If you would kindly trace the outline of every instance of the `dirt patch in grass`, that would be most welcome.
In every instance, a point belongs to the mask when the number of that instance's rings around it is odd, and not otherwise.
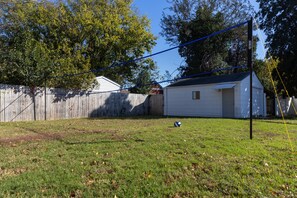
[[[4,177],[11,176],[16,176],[21,174],[26,171],[28,170],[24,168],[7,169],[6,168],[0,167],[0,179]]]
[[[42,134],[27,135],[15,137],[9,138],[0,138],[0,144],[13,144],[23,142],[39,141],[42,140],[58,140],[62,138],[60,134],[44,133]]]
[[[280,135],[273,132],[262,132],[262,136],[267,138],[271,138],[279,136]]]
[[[74,135],[85,134],[94,134],[98,133],[103,134],[108,134],[112,140],[122,140],[125,138],[117,133],[117,131],[109,130],[93,130],[85,131],[77,129],[69,129],[72,131],[67,133],[63,132],[60,133],[38,132],[34,130],[30,130],[30,131],[35,133],[36,134],[25,135],[14,137],[12,137],[0,138],[0,145],[9,145],[16,146],[17,143],[30,142],[40,141],[47,140],[51,140],[64,141],[64,138],[69,137]]]

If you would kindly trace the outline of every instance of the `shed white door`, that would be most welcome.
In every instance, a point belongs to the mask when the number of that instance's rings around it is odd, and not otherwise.
[[[222,109],[223,117],[234,117],[234,89],[232,88],[230,89],[222,89]]]

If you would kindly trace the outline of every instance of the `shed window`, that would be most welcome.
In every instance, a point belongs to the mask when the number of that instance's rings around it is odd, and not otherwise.
[[[192,99],[195,100],[200,100],[200,91],[193,91],[192,94]]]

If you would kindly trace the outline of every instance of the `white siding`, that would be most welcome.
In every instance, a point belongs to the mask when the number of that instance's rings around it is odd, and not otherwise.
[[[237,118],[241,118],[241,105],[240,101],[239,97],[240,99],[241,89],[240,82],[236,82],[236,86],[234,88],[234,112],[235,110],[234,115],[234,117]]]
[[[187,116],[210,117],[222,117],[222,92],[213,88],[218,85],[225,83],[218,83],[216,84],[196,85],[188,86],[166,87],[164,93],[164,115],[175,116]],[[249,85],[249,76],[241,81],[237,82],[231,82],[237,84],[234,88],[234,114],[235,118],[249,118],[249,100],[250,96]],[[264,90],[262,85],[259,80],[255,74],[253,74],[253,115],[258,116],[264,116],[266,115],[264,106],[265,102]],[[200,91],[200,100],[192,100],[192,91]]]
[[[164,114],[172,116],[190,116],[213,117],[222,117],[222,92],[214,89],[215,84],[210,84],[206,85],[187,86],[173,87],[169,87],[165,88],[165,95]],[[200,100],[192,100],[192,91],[200,91]]]
[[[240,94],[241,92],[239,99],[240,108],[239,111],[238,118],[245,118],[249,117],[249,100],[250,94],[249,87],[249,76],[247,77],[241,81],[240,86]]]
[[[263,111],[265,110],[264,105],[264,99],[265,101],[264,93],[264,89],[262,85],[256,75],[253,72],[253,85],[252,83],[253,89],[253,115],[258,116],[265,116],[266,113]],[[241,81],[240,86],[240,91],[241,93],[239,98],[240,110],[236,116],[236,117],[243,118],[247,118],[249,117],[250,103],[250,78],[249,76],[247,77]]]
[[[118,92],[120,88],[120,87],[121,86],[116,83],[104,77],[98,77],[96,78],[99,84],[99,85],[94,88],[93,91],[94,92],[107,92],[109,91]]]

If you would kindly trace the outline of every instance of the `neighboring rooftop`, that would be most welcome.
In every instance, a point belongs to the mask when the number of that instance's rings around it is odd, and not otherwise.
[[[167,87],[186,86],[190,85],[209,84],[219,83],[226,82],[233,82],[240,81],[249,76],[249,72],[244,72],[242,73],[236,73],[227,75],[211,76],[203,77],[199,77],[187,79],[177,80],[179,81],[175,82],[168,86]]]
[[[95,78],[98,80],[102,79],[107,81],[115,85],[116,86],[120,87],[120,85],[112,80],[103,76],[99,76]]]

